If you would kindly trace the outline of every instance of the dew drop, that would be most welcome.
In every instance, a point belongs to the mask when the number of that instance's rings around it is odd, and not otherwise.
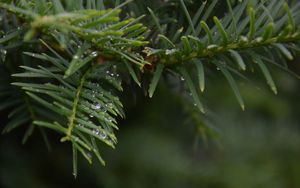
[[[96,105],[92,105],[92,109],[97,110],[99,110],[101,108],[101,104],[97,103]]]
[[[5,49],[1,49],[0,52],[1,60],[4,62],[6,58],[7,51]]]
[[[89,152],[86,153],[87,157],[91,159],[92,158],[92,154]]]
[[[107,138],[107,134],[105,132],[101,131],[99,134],[99,135],[102,139],[106,139]]]
[[[175,49],[170,49],[172,50],[167,49],[165,52],[166,55],[170,55],[175,53],[177,50]]]
[[[100,130],[98,129],[93,129],[93,133],[97,135],[101,134],[100,133]]]
[[[96,51],[92,52],[91,55],[92,57],[96,57],[98,55]]]
[[[79,59],[78,55],[74,55],[73,58],[74,59]]]
[[[182,77],[180,77],[180,80],[182,81],[186,80]]]

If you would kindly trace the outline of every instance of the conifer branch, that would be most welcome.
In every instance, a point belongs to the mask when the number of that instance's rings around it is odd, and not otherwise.
[[[8,109],[14,121],[10,121],[5,130],[10,130],[24,124],[30,124],[29,132],[24,135],[30,135],[34,125],[51,129],[63,135],[61,141],[70,141],[73,152],[73,175],[77,175],[77,160],[79,152],[91,164],[93,155],[101,164],[105,164],[100,154],[97,140],[113,148],[117,142],[113,129],[118,129],[116,116],[124,117],[123,106],[118,97],[122,90],[122,82],[129,75],[138,86],[146,90],[151,98],[165,74],[171,73],[184,81],[187,91],[191,92],[192,106],[185,99],[183,105],[198,125],[197,132],[213,134],[209,127],[205,125],[197,111],[207,112],[205,104],[201,100],[201,92],[204,92],[206,84],[206,69],[218,69],[232,89],[242,109],[246,108],[233,74],[241,76],[254,63],[261,72],[272,91],[276,94],[277,89],[267,65],[272,63],[284,70],[290,71],[285,66],[273,62],[277,56],[283,61],[293,59],[296,51],[300,51],[299,43],[300,39],[300,2],[287,3],[283,0],[264,1],[246,0],[232,4],[229,0],[222,2],[217,0],[207,1],[194,1],[193,6],[199,6],[194,12],[186,1],[159,1],[152,10],[147,4],[136,7],[136,13],[131,11],[127,12],[125,7],[130,1],[120,2],[88,0],[84,1],[36,0],[9,0],[0,4],[0,35],[0,56],[1,70],[9,73],[0,85],[0,97],[10,97],[0,102],[0,110]],[[9,96],[17,91],[12,89],[11,84],[18,87],[26,96],[25,102]],[[220,2],[228,6],[228,14],[217,17],[214,12]],[[149,73],[153,75],[150,84],[142,78]],[[27,112],[22,112],[15,108],[20,104]],[[15,61],[15,57],[26,57],[24,61]],[[10,67],[14,67],[13,71],[6,71]],[[24,72],[15,71],[20,67]],[[12,82],[11,76],[17,80]],[[178,14],[178,9],[183,12]],[[137,18],[132,18],[135,13]],[[114,9],[111,5],[117,5]]]
[[[60,140],[63,141],[70,140],[70,136],[72,135],[72,131],[75,125],[75,120],[77,112],[78,106],[79,106],[79,102],[84,83],[85,83],[86,77],[89,74],[90,70],[89,68],[83,75],[80,80],[80,83],[77,89],[73,104],[72,111],[71,116],[70,114],[68,125],[68,129],[65,137]]]

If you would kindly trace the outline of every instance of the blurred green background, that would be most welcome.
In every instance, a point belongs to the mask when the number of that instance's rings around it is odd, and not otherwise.
[[[198,122],[192,121],[183,105],[185,98],[178,97],[176,93],[170,89],[178,86],[178,82],[171,84],[172,78],[166,78],[165,82],[160,82],[158,90],[152,99],[143,97],[143,92],[134,95],[131,88],[127,88],[126,95],[123,100],[127,107],[126,111],[127,119],[118,121],[120,130],[116,133],[119,142],[115,150],[111,149],[106,146],[101,147],[102,155],[106,162],[105,168],[97,163],[90,165],[83,159],[79,158],[79,173],[76,180],[72,174],[72,153],[70,145],[59,142],[60,136],[51,131],[47,132],[51,145],[51,151],[48,150],[38,130],[35,130],[34,134],[25,145],[20,144],[26,127],[20,128],[8,134],[0,135],[0,188],[84,188],[88,187],[103,188],[300,188],[300,182],[300,80],[284,72],[273,67],[272,72],[278,87],[279,94],[275,95],[271,92],[260,73],[250,76],[252,82],[240,80],[239,85],[246,104],[246,111],[242,112],[228,84],[220,74],[208,72],[207,88],[202,99],[208,109],[208,113],[205,121],[215,132],[215,137],[210,137],[204,142],[203,137],[197,132]],[[291,70],[300,74],[300,59],[289,64]],[[160,1],[142,1],[145,5],[138,4],[144,7],[145,11],[147,6],[154,8]],[[0,114],[0,132],[5,124],[6,118],[5,114]],[[216,14],[223,14],[225,1],[220,1],[220,12],[217,8]],[[144,13],[132,4],[130,9],[136,11],[138,16]]]
[[[70,188],[83,187],[116,188],[164,188],[168,187],[177,188],[197,188],[201,187],[218,188],[300,188],[300,182],[300,103],[298,99],[300,90],[300,81],[288,73],[285,73],[274,68],[272,72],[278,86],[279,94],[273,95],[261,78],[251,78],[255,84],[241,79],[239,84],[246,103],[246,111],[242,113],[230,88],[221,76],[215,75],[208,78],[207,89],[203,97],[204,102],[210,111],[208,115],[211,120],[208,126],[213,126],[218,136],[213,138],[209,137],[205,143],[202,138],[197,132],[195,122],[186,120],[190,118],[183,109],[182,103],[166,82],[161,82],[158,90],[153,99],[144,98],[141,93],[133,98],[130,89],[127,90],[128,95],[125,102],[132,101],[136,98],[136,104],[130,105],[126,110],[127,118],[119,123],[120,129],[117,133],[119,143],[115,151],[105,146],[101,148],[103,156],[108,164],[104,167],[97,163],[90,165],[83,159],[79,159],[79,174],[76,180],[72,175],[72,162],[71,149],[68,144],[60,144],[59,136],[52,132],[47,132],[51,141],[52,151],[48,151],[38,131],[31,137],[28,143],[23,146],[21,142],[24,131],[22,128],[0,137],[0,187],[7,188]],[[295,71],[299,70],[299,59],[289,65]],[[1,116],[1,123],[5,123],[5,117]]]

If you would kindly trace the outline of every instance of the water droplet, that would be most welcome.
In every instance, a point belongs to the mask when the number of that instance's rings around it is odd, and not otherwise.
[[[180,77],[181,82],[182,81],[184,81],[186,80],[182,77]]]
[[[107,138],[107,134],[105,132],[98,129],[93,129],[93,133],[100,136],[101,139],[106,139]]]
[[[195,103],[192,105],[197,106],[197,104]]]
[[[100,131],[99,135],[102,139],[106,139],[107,138],[107,134],[105,133],[106,132]]]
[[[74,55],[73,58],[74,59],[79,59],[79,56],[78,55]]]
[[[99,110],[101,108],[101,104],[97,103],[99,104],[93,105],[92,104],[92,109],[97,110]]]
[[[100,130],[98,129],[93,129],[93,133],[97,135],[101,134],[100,133]]]
[[[93,118],[94,117],[93,114],[89,114],[89,117]]]
[[[86,153],[86,154],[88,158],[92,158],[92,154],[89,152]]]
[[[7,51],[5,49],[1,49],[0,52],[1,60],[4,62],[6,58]]]
[[[91,55],[92,57],[96,57],[98,55],[96,51],[92,52]]]
[[[165,52],[166,55],[170,55],[175,53],[177,50],[175,49],[170,49],[172,50],[167,49]]]

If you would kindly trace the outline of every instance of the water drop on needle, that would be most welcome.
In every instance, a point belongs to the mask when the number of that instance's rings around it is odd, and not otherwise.
[[[99,129],[94,129],[93,132],[94,134],[99,135],[100,132]]]
[[[97,110],[99,110],[101,108],[101,104],[97,103],[99,104],[93,105],[92,104],[92,109]]]
[[[7,52],[5,49],[1,49],[0,51],[0,55],[3,62],[5,61]]]
[[[99,135],[102,139],[106,139],[107,138],[107,134],[105,132],[101,131],[99,134]]]
[[[92,52],[91,55],[92,57],[96,57],[98,55],[96,51]]]

